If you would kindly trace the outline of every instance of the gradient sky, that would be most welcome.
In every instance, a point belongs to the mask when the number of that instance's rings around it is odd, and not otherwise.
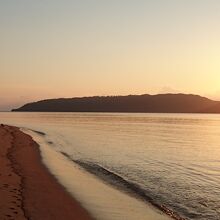
[[[214,0],[70,0],[0,0],[0,26],[1,30],[0,43],[0,110],[5,110],[22,105],[27,102],[46,98],[103,95],[116,95],[175,92],[194,93],[220,100],[220,0]]]

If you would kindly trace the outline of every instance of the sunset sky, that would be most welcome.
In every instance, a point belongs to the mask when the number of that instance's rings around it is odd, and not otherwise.
[[[0,25],[1,29],[0,46],[0,110],[7,110],[22,105],[27,102],[50,98],[101,95],[120,95],[149,93],[150,94],[172,92],[194,93],[220,100],[220,0],[214,0],[70,0],[0,0]]]

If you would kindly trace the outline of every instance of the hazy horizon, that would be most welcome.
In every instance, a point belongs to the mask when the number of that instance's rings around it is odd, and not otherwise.
[[[115,0],[109,1],[91,0],[56,0],[36,1],[20,0],[4,1],[0,2],[0,23],[2,32],[0,42],[1,51],[0,56],[0,75],[1,79],[0,96],[0,111],[7,110],[20,106],[28,102],[51,98],[68,97],[115,95],[171,93],[183,93],[200,95],[216,100],[220,100],[220,65],[219,61],[220,53],[220,31],[218,27],[220,19],[220,2],[216,0],[197,0],[193,1],[157,0],[153,1],[141,0]]]

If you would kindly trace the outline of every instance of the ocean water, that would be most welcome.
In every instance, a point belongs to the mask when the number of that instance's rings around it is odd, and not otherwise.
[[[168,210],[172,213],[185,219],[214,220],[220,220],[220,115],[192,114],[128,114],[106,113],[0,113],[0,123],[4,123],[18,126],[42,132],[46,135],[39,133],[47,142],[51,149],[52,149],[78,166],[100,179],[105,183],[128,195],[144,202],[149,203],[162,210]]]

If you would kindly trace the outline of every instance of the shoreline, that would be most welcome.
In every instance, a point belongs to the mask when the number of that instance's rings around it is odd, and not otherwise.
[[[56,180],[42,163],[38,144],[28,135],[23,133],[16,127],[4,125],[0,125],[0,154],[1,158],[0,163],[0,219],[4,220],[11,219],[21,220],[28,219],[38,219],[45,220],[50,219],[57,220],[62,219],[91,220],[92,218],[88,212],[70,195],[65,190]]]
[[[30,133],[22,130],[18,127],[4,125],[0,125],[0,155],[3,159],[0,162],[0,194],[3,195],[0,199],[0,219],[4,220],[9,219],[15,219],[19,220],[30,219],[40,219],[44,220],[51,219],[55,220],[66,219],[87,220],[94,219],[94,215],[98,220],[103,218],[110,219],[108,215],[101,216],[90,207],[85,206],[88,197],[91,199],[90,193],[94,191],[94,187],[103,188],[104,192],[95,190],[96,195],[103,194],[103,200],[95,204],[100,207],[109,207],[109,204],[105,204],[106,196],[113,195],[113,201],[117,198],[124,201],[121,203],[114,204],[122,209],[124,208],[129,212],[127,201],[133,204],[138,213],[138,220],[141,215],[144,219],[159,220],[167,220],[169,219],[184,220],[168,210],[164,207],[158,206],[150,202],[150,206],[145,204],[140,204],[143,202],[133,202],[134,197],[129,198],[130,196],[120,192],[116,189],[109,187],[102,181],[93,179],[93,174],[86,173],[86,178],[79,172],[73,169],[69,167],[69,160],[63,166],[62,159],[51,151],[49,152],[42,149],[43,143]],[[60,166],[70,171],[68,177],[59,172]],[[71,191],[68,179],[72,179],[75,183],[73,182],[74,192]],[[46,135],[41,132],[33,130],[39,137]],[[78,187],[74,184],[81,185],[82,182],[85,188]],[[59,169],[57,169],[53,166],[55,160]],[[49,159],[44,159],[49,155],[54,155]],[[75,190],[81,194],[79,197]],[[80,193],[85,191],[84,195]],[[114,207],[112,211],[116,212]],[[65,178],[67,181],[62,182]],[[89,181],[89,185],[85,184]],[[134,216],[130,212],[130,216]],[[110,210],[106,212],[111,212],[111,208]],[[2,166],[4,162],[5,166]],[[90,191],[86,190],[90,188]]]
[[[173,213],[164,207],[159,207],[149,201],[146,201],[141,199],[137,199],[135,194],[126,192],[112,185],[90,172],[61,153],[55,151],[50,148],[47,141],[44,137],[45,133],[30,129],[26,130],[24,129],[23,131],[32,137],[35,142],[39,144],[43,163],[48,169],[73,197],[77,199],[96,219],[103,220],[103,219],[110,220],[119,220],[123,219],[132,220],[136,219],[157,220],[169,220],[173,219],[180,220],[184,220]],[[73,181],[76,177],[79,181]]]

